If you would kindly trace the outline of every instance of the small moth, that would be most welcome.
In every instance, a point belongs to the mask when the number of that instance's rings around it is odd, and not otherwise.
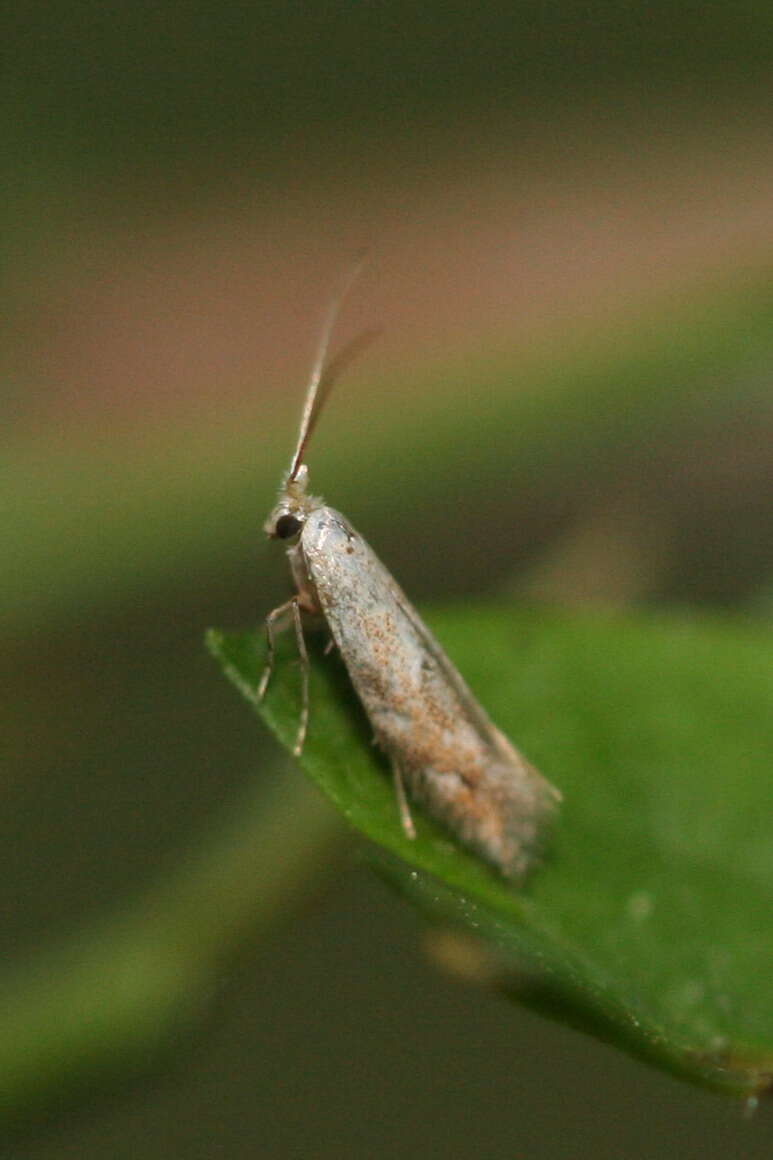
[[[325,367],[330,337],[341,302],[356,275],[356,268],[328,311],[308,385],[296,447],[276,504],[264,525],[269,537],[285,541],[296,594],[266,616],[267,663],[256,692],[258,701],[264,696],[273,668],[275,631],[290,618],[294,625],[302,672],[301,710],[294,752],[302,753],[309,717],[308,664],[301,612],[323,616],[373,728],[374,739],[390,760],[402,829],[410,839],[416,836],[406,793],[466,845],[508,877],[520,878],[536,860],[543,832],[561,797],[493,724],[387,569],[342,514],[308,493],[308,470],[302,459],[322,405],[332,383],[334,366]]]

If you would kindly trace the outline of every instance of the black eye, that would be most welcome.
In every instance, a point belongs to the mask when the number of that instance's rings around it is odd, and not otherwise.
[[[300,530],[302,525],[300,520],[294,516],[289,514],[284,514],[277,520],[274,531],[275,536],[281,539],[287,539],[297,534]]]

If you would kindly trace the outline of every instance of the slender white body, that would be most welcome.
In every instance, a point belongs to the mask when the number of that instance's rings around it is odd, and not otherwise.
[[[255,693],[258,701],[264,696],[273,669],[275,628],[291,614],[301,661],[302,688],[301,709],[294,753],[302,753],[309,718],[308,665],[301,610],[323,614],[374,730],[375,739],[391,759],[398,807],[404,832],[411,839],[416,833],[403,788],[466,844],[511,878],[522,875],[533,863],[544,828],[560,797],[494,726],[385,567],[342,515],[307,492],[308,474],[303,455],[336,371],[359,344],[354,341],[326,369],[325,362],[332,329],[342,301],[361,268],[361,261],[352,266],[326,315],[306,392],[296,446],[277,501],[264,526],[269,537],[285,541],[297,594],[267,615],[267,664]]]
[[[373,727],[377,743],[388,754],[411,795],[469,846],[508,876],[521,876],[534,860],[542,831],[560,795],[532,768],[490,720],[385,567],[339,512],[311,502],[298,541],[288,550],[302,606],[321,610]]]

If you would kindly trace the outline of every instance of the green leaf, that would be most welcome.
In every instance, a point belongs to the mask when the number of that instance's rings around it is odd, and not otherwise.
[[[337,655],[324,656],[312,640],[311,721],[301,765],[352,824],[375,843],[377,866],[428,914],[474,935],[497,955],[496,981],[518,998],[687,1078],[749,1098],[768,1085],[773,1071],[773,843],[771,777],[773,766],[773,634],[760,626],[693,617],[623,617],[469,608],[427,618],[497,723],[565,796],[546,859],[522,889],[513,889],[415,808],[418,836],[412,843],[402,834],[385,763],[370,742],[370,729]],[[299,674],[290,639],[284,639],[264,705],[258,710],[283,744],[291,747],[298,722]],[[209,644],[228,676],[251,702],[265,657],[262,633],[210,633]]]

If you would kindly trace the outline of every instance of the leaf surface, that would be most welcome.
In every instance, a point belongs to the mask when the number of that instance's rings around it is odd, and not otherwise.
[[[312,642],[311,721],[301,765],[353,825],[375,844],[374,858],[381,871],[428,914],[476,936],[496,957],[499,984],[520,999],[681,1075],[739,1095],[752,1096],[769,1084],[773,1068],[773,795],[773,635],[763,626],[700,617],[619,617],[471,607],[426,618],[495,721],[565,796],[544,862],[521,889],[512,888],[415,807],[418,837],[411,843],[401,831],[385,760],[371,744],[369,726],[340,660]],[[291,748],[298,722],[299,672],[289,639],[284,639],[265,703],[256,708],[282,743]],[[227,675],[252,702],[265,657],[262,633],[210,633],[209,645]]]

